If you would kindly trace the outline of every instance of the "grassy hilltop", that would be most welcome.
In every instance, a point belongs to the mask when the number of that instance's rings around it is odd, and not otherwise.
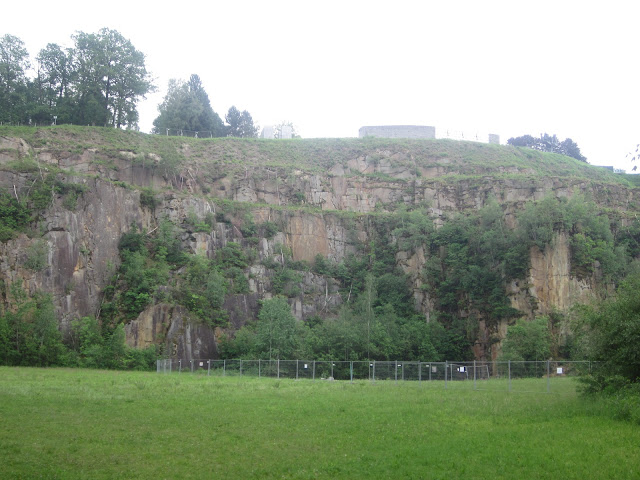
[[[370,157],[374,161],[389,158],[393,166],[404,166],[418,172],[421,168],[442,167],[446,176],[501,175],[535,177],[570,177],[610,184],[630,185],[632,175],[621,175],[560,155],[523,148],[444,139],[437,140],[364,138],[272,140],[258,139],[169,137],[108,128],[62,126],[47,128],[13,127],[0,126],[0,136],[22,137],[35,148],[45,148],[49,151],[79,153],[94,148],[100,156],[120,158],[123,152],[128,152],[141,161],[150,153],[168,157],[163,162],[182,164],[199,163],[232,170],[240,166],[256,166],[277,167],[311,173],[325,173],[337,165],[347,166],[348,161],[360,157]]]

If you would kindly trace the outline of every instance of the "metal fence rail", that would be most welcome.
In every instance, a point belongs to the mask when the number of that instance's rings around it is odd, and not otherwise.
[[[584,375],[592,372],[596,364],[589,361],[551,361],[461,362],[377,361],[338,361],[262,359],[255,360],[235,359],[222,360],[198,359],[186,361],[171,359],[158,359],[157,364],[157,373],[198,373],[207,375],[264,377],[315,380],[372,381],[393,381],[442,382],[444,387],[465,385],[475,389],[505,389],[509,391],[521,391],[532,388],[531,382],[522,382],[527,379],[546,379],[546,384],[537,383],[534,388],[550,391],[552,380],[558,378]]]

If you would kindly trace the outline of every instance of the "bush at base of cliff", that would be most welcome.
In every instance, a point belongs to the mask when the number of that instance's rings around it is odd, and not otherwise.
[[[156,346],[141,350],[128,347],[125,343],[124,327],[121,323],[112,331],[105,330],[94,317],[84,317],[72,322],[68,348],[63,365],[76,367],[108,369],[153,370],[157,356]]]
[[[640,383],[632,383],[625,377],[618,375],[608,375],[600,373],[591,375],[580,378],[581,385],[580,390],[582,394],[592,397],[597,402],[604,405],[603,410],[607,412],[615,418],[619,420],[627,421],[640,425]]]
[[[640,289],[640,274],[632,274],[620,286],[615,295],[601,303],[579,307],[574,324],[575,338],[575,346],[574,357],[588,358],[599,362],[597,372],[583,380],[583,391],[588,394],[597,393],[618,395],[630,390],[640,391],[640,354],[638,348],[640,341],[640,297],[637,293]]]

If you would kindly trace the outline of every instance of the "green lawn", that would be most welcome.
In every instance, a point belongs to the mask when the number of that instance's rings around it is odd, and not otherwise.
[[[503,386],[473,391],[471,382],[450,382],[446,390],[443,382],[355,382],[342,382],[236,377],[207,377],[203,375],[0,367],[0,478],[120,479],[229,478],[352,478],[533,479],[619,479],[640,477],[640,427],[613,420],[600,405],[575,396],[573,379],[554,379],[551,393],[517,393],[527,391],[546,392],[546,380],[517,380],[509,394]]]

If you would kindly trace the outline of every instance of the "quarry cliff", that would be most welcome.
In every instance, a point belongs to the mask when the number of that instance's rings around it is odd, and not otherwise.
[[[19,285],[26,294],[50,293],[61,332],[68,335],[76,318],[95,317],[106,324],[124,324],[127,345],[138,348],[159,345],[163,355],[186,359],[233,355],[235,335],[243,326],[257,323],[261,301],[284,295],[296,320],[310,328],[343,317],[345,309],[367,301],[376,308],[375,323],[391,338],[409,315],[413,322],[436,323],[462,340],[464,356],[480,359],[496,358],[506,327],[517,319],[546,315],[562,349],[564,329],[559,320],[574,305],[605,294],[634,262],[636,255],[638,191],[629,178],[566,157],[515,147],[446,140],[358,139],[268,140],[227,138],[206,139],[154,136],[112,129],[65,127],[46,128],[0,128],[0,183],[4,220],[0,246],[0,300],[4,312],[13,309],[16,301],[11,285]],[[428,355],[418,347],[406,351],[378,350],[378,355]],[[367,297],[367,276],[380,280],[375,297]],[[129,263],[136,254],[141,258],[137,275]],[[180,259],[171,260],[172,252],[180,251]],[[211,262],[201,269],[198,258]]]

